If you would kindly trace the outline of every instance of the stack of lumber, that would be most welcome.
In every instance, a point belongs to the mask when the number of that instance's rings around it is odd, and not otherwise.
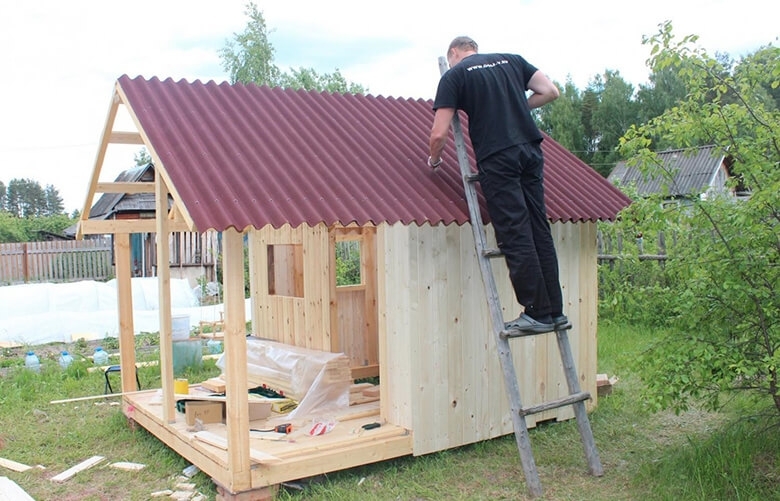
[[[350,390],[350,406],[371,402],[378,401],[380,397],[379,387],[365,381],[364,383],[356,383],[351,385]]]
[[[247,379],[249,388],[260,386],[268,388],[300,402],[315,385],[318,391],[332,387],[349,388],[352,382],[349,357],[342,353],[334,353],[298,347],[267,340],[247,339]]]

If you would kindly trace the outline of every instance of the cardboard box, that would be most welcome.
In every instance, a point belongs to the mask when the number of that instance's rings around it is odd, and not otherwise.
[[[272,402],[252,402],[251,400],[248,404],[249,421],[262,420],[267,418],[270,416],[272,408]]]
[[[223,422],[224,405],[222,402],[206,401],[189,401],[185,403],[185,419],[188,426],[193,426],[198,418],[203,424],[214,423],[219,423]]]

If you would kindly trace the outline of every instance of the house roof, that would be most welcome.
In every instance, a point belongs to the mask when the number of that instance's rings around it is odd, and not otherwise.
[[[127,211],[156,211],[154,194],[150,193],[129,194],[113,193],[104,193],[90,209],[89,219],[108,219],[115,213]],[[121,172],[115,179],[116,182],[127,182],[154,181],[154,166],[150,163],[145,165],[132,168]]]
[[[610,182],[626,186],[635,184],[639,196],[668,192],[669,197],[676,197],[697,196],[707,190],[720,168],[721,169],[725,159],[721,149],[713,145],[695,148],[667,150],[656,154],[663,167],[663,171],[674,175],[671,181],[663,175],[659,174],[653,177],[646,177],[637,166],[628,166],[625,161],[618,162],[608,178]]]
[[[468,221],[468,211],[452,137],[443,153],[444,165],[435,171],[427,167],[428,141],[433,114],[431,101],[272,88],[250,84],[209,83],[137,78],[124,76],[117,81],[117,92],[138,126],[158,169],[169,177],[176,196],[198,230],[255,227],[325,223],[358,224],[400,223],[462,224]],[[546,194],[548,217],[553,221],[611,220],[630,200],[587,165],[547,136],[542,146],[546,157]],[[474,166],[473,152],[467,138],[467,152]],[[483,205],[483,219],[489,220]],[[461,119],[467,131],[465,116]]]

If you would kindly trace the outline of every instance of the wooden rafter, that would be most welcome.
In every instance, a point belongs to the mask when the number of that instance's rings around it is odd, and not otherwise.
[[[129,194],[154,193],[155,187],[153,182],[98,182],[96,186],[96,193],[116,193]]]
[[[103,182],[99,181],[109,144],[133,144],[144,145],[152,157],[155,167],[155,176],[165,184],[166,193],[170,193],[174,202],[169,212],[166,205],[162,204],[166,210],[159,215],[170,222],[166,227],[170,231],[198,231],[184,206],[178,202],[180,198],[167,173],[162,162],[142,128],[134,112],[127,104],[127,98],[117,82],[114,89],[105,125],[102,132],[100,143],[96,157],[86,198],[77,229],[76,239],[89,234],[140,233],[156,233],[156,225],[154,220],[147,219],[125,220],[90,220],[89,215],[96,193],[127,194],[155,193],[155,184],[148,182]],[[120,104],[125,106],[139,131],[114,131],[113,129]]]
[[[82,235],[98,235],[122,233],[156,233],[156,223],[155,219],[129,219],[125,220],[111,219],[109,220],[88,220],[79,222]],[[191,231],[189,227],[182,222],[169,222],[170,231],[176,232]]]
[[[142,137],[138,132],[122,131],[112,131],[109,140],[110,143],[115,144],[132,144],[145,145],[144,141]]]
[[[100,171],[101,171],[110,139],[111,132],[113,128],[120,102],[120,98],[115,91],[112,97],[105,125],[101,137],[100,145],[97,153],[85,202],[80,217],[80,222],[77,228],[76,238],[79,239],[83,237],[82,223],[88,221],[93,199],[96,192]]]

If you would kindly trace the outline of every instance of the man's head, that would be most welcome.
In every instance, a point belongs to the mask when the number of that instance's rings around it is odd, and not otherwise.
[[[449,66],[452,67],[459,63],[465,56],[478,52],[478,45],[474,40],[466,36],[457,36],[450,44],[447,53],[447,58]]]

